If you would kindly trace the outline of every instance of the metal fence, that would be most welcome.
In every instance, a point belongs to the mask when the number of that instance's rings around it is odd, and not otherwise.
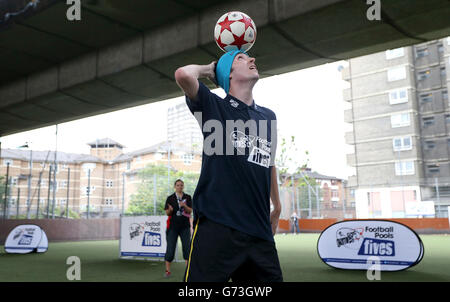
[[[29,175],[15,175],[10,172],[10,165],[6,164],[6,175],[0,175],[0,217],[4,219],[73,219],[84,218],[89,219],[118,217],[122,214],[133,214],[152,213],[156,215],[165,215],[164,207],[167,196],[174,192],[174,182],[178,179],[182,179],[184,183],[184,192],[192,196],[198,181],[198,174],[171,171],[166,174],[161,173],[161,169],[156,173],[142,171],[138,173],[133,172],[123,173],[114,181],[115,185],[107,178],[95,180],[97,184],[102,184],[100,189],[96,188],[90,169],[87,170],[87,186],[79,187],[80,180],[73,179],[76,174],[69,168],[57,176],[55,165],[51,164],[48,168],[47,173],[41,173],[31,181]]]
[[[165,172],[154,173],[150,170],[145,172],[124,172],[115,179],[114,184],[108,189],[108,179],[95,179],[100,188],[94,189],[91,171],[87,169],[87,186],[80,187],[80,175],[68,168],[64,169],[52,164],[30,180],[28,175],[12,174],[8,163],[0,178],[0,217],[4,219],[36,219],[45,218],[49,219],[66,218],[64,219],[118,217],[123,213],[131,214],[152,213],[165,216],[164,207],[166,197],[174,192],[174,181],[180,177],[185,183],[184,192],[193,196],[198,180],[199,174],[177,172],[163,167]],[[414,183],[408,183],[406,175],[403,182],[367,185],[358,188],[358,192],[340,185],[338,189],[320,186],[315,184],[280,182],[279,192],[282,205],[281,219],[290,219],[295,215],[302,219],[314,219],[333,218],[337,219],[368,218],[448,217],[448,210],[450,206],[450,178],[426,178]],[[423,201],[433,204],[434,213],[411,215],[411,206],[417,206],[419,199],[421,206],[426,205]]]
[[[348,199],[337,197],[330,197],[327,190],[325,190],[317,185],[313,187],[307,186],[300,186],[280,187],[280,197],[282,206],[281,219],[291,219],[295,215],[301,219],[312,219],[335,218],[340,220],[345,219],[356,218],[355,206]]]

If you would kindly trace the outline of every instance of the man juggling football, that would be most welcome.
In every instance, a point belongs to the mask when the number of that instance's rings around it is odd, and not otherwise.
[[[193,196],[194,228],[184,282],[225,282],[231,279],[235,281],[284,281],[273,236],[276,232],[281,209],[277,180],[276,168],[274,164],[276,145],[276,115],[272,110],[256,104],[253,98],[253,88],[260,76],[254,59],[242,50],[227,51],[217,62],[206,65],[189,65],[178,68],[175,72],[176,82],[185,93],[187,106],[197,119],[204,135],[204,140],[201,175]],[[212,92],[198,78],[208,78],[224,89],[227,94],[223,99]],[[274,204],[271,212],[270,200]]]

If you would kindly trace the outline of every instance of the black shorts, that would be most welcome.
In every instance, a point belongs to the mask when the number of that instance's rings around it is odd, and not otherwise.
[[[269,241],[249,235],[226,226],[214,222],[203,216],[197,223],[191,242],[190,251],[190,255],[183,282],[226,282],[230,280],[236,281],[282,282],[283,279],[276,248],[274,242]]]

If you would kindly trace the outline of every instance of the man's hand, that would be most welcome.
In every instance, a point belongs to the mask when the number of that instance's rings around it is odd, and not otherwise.
[[[209,75],[206,77],[217,86],[215,87],[218,87],[218,83],[216,77],[216,71],[215,73],[217,63],[218,62],[214,61],[207,66],[211,69],[209,71]]]
[[[281,212],[281,210],[273,210],[270,214],[270,224],[271,222],[272,231],[273,235],[275,235],[278,227],[279,219]]]
[[[178,85],[185,93],[191,100],[195,100],[198,92],[199,87],[198,80],[200,78],[207,78],[216,83],[217,83],[215,75],[215,68],[216,62],[214,61],[207,65],[197,65],[193,64],[185,66],[178,68],[175,72],[175,80]]]

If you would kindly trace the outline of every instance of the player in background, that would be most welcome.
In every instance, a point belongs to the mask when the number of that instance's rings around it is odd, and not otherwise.
[[[298,217],[296,213],[297,212],[293,212],[293,214],[291,216],[292,225],[292,229],[291,229],[293,234],[298,235],[296,234],[300,233],[300,231],[298,221]]]
[[[172,195],[168,196],[165,205],[165,210],[168,217],[166,236],[167,240],[167,245],[165,257],[165,277],[170,277],[171,273],[170,268],[172,260],[173,261],[178,238],[179,236],[182,242],[183,256],[187,263],[189,252],[189,245],[191,236],[190,227],[190,218],[192,210],[192,201],[191,196],[183,192],[184,187],[184,183],[181,179],[177,179],[174,184],[175,191]]]

